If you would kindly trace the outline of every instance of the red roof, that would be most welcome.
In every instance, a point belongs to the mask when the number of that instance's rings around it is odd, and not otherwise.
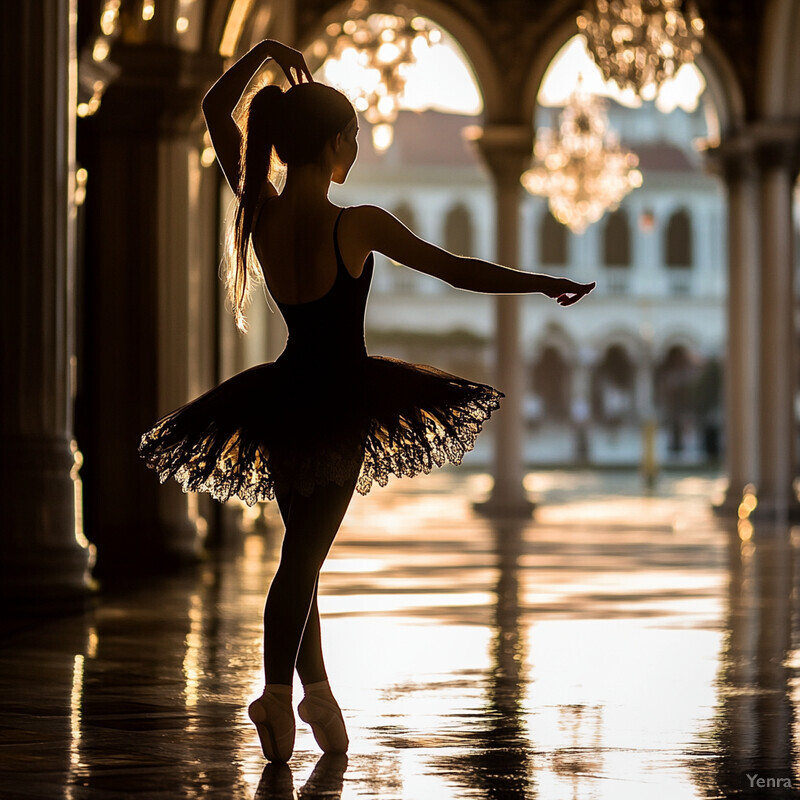
[[[376,164],[397,165],[436,165],[468,168],[478,163],[479,156],[474,145],[464,137],[464,130],[469,127],[482,125],[482,117],[443,113],[435,111],[416,112],[401,111],[394,126],[394,141],[390,149],[381,155],[372,148],[371,125],[361,118],[362,132],[359,138],[359,162],[365,165]],[[623,143],[639,156],[639,168],[644,172],[694,172],[696,168],[682,149],[669,142]]]
[[[359,139],[359,161],[365,164],[387,163],[417,165],[435,165],[469,167],[475,164],[479,157],[473,144],[464,138],[463,130],[471,125],[481,125],[481,116],[469,116],[430,111],[421,112],[401,111],[394,125],[394,142],[387,152],[379,154],[373,150],[371,138],[371,127],[363,118],[359,121],[363,129]]]

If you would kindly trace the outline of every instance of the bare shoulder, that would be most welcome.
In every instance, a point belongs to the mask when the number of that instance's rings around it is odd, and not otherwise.
[[[374,205],[356,205],[347,208],[347,216],[353,226],[362,226],[387,224],[387,222],[396,221],[396,218],[384,209]]]
[[[347,235],[368,251],[379,250],[389,237],[396,236],[407,229],[400,221],[389,212],[379,206],[371,205],[357,205],[348,208],[343,220]]]

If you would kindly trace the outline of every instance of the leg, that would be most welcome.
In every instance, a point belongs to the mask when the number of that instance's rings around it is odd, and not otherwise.
[[[286,527],[280,563],[269,592],[264,614],[265,636],[265,676],[267,684],[280,684],[291,686],[299,649],[315,595],[319,571],[334,539],[351,499],[357,477],[355,474],[344,486],[329,484],[318,487],[309,498],[293,492],[279,491],[281,512],[286,515]],[[308,649],[311,655],[318,647],[318,626],[315,644],[313,630],[318,624],[318,614],[314,614]]]
[[[317,600],[318,594],[318,579],[315,587],[311,606],[304,630],[297,658],[296,669],[301,680],[304,685],[320,682],[327,680],[327,673],[325,668],[321,642],[321,630]],[[285,526],[288,522],[292,499],[292,492],[276,492],[276,499]]]
[[[277,496],[286,527],[280,563],[269,592],[264,614],[265,642],[265,690],[262,696],[251,703],[248,714],[256,726],[265,756],[271,761],[287,761],[294,747],[295,727],[291,701],[293,674],[304,630],[313,602],[316,633],[313,622],[309,640],[309,654],[318,651],[321,666],[321,647],[319,641],[319,623],[315,600],[319,571],[337,532],[355,487],[356,476],[344,487],[333,484],[318,487],[308,499],[290,490],[278,490]]]
[[[303,685],[321,682],[327,680],[327,674],[324,662],[321,639],[321,630],[317,599],[318,595],[318,580],[314,590],[312,602],[298,653],[296,664],[296,669]]]

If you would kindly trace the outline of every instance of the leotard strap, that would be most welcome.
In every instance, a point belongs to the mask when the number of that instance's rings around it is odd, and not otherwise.
[[[351,279],[353,277],[347,270],[342,257],[338,241],[338,229],[341,218],[346,209],[342,208],[337,216],[334,226],[333,233],[334,246],[337,263],[337,278],[340,270],[344,270]]]

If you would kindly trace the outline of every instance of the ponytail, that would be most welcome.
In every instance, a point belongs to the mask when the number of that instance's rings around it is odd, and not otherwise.
[[[356,117],[349,100],[340,92],[326,85],[312,82],[294,85],[285,94],[277,85],[267,85],[254,94],[247,108],[245,130],[241,142],[239,165],[239,184],[236,191],[236,209],[227,247],[226,283],[228,296],[237,326],[242,332],[246,331],[245,310],[250,300],[250,287],[264,278],[252,251],[251,235],[260,193],[265,181],[270,178],[273,150],[277,158],[289,167],[309,163],[320,157],[326,143]]]
[[[251,233],[261,188],[270,175],[273,148],[276,143],[276,134],[281,121],[280,105],[284,94],[278,86],[268,84],[252,97],[247,111],[245,131],[241,141],[236,211],[229,244],[226,277],[227,293],[236,324],[242,332],[246,331],[245,310],[249,302],[251,286],[263,278],[252,252]]]

